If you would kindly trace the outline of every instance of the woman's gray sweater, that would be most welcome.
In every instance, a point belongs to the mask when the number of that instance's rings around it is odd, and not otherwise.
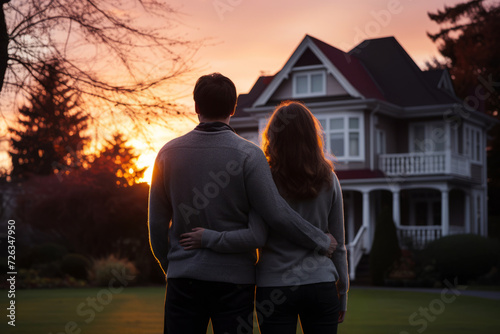
[[[317,250],[313,250],[302,247],[284,238],[284,229],[271,227],[268,231],[260,217],[252,214],[249,228],[241,231],[219,232],[204,230],[202,237],[202,246],[221,252],[232,252],[243,251],[262,243],[262,239],[267,240],[261,249],[259,262],[257,263],[256,280],[257,287],[271,287],[294,286],[317,283],[337,281],[337,288],[340,295],[341,310],[346,310],[348,289],[349,285],[347,259],[345,243],[342,193],[338,178],[333,173],[333,186],[329,188],[324,188],[316,198],[305,200],[292,200],[288,202],[292,208],[313,225],[323,230],[328,230],[338,242],[338,246],[331,259],[319,254]]]

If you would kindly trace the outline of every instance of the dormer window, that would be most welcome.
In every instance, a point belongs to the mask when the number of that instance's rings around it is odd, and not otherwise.
[[[326,93],[326,76],[325,71],[319,70],[321,71],[303,71],[294,73],[293,80],[293,98],[302,97],[309,97],[325,95]]]

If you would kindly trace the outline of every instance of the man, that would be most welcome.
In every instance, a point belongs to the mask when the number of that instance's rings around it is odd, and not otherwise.
[[[235,134],[228,122],[236,107],[236,90],[233,82],[219,73],[199,77],[194,89],[195,109],[201,122],[193,131],[166,144],[159,152],[155,162],[149,200],[149,232],[151,248],[167,277],[167,288],[165,304],[165,333],[205,333],[210,318],[215,333],[236,333],[242,329],[241,323],[253,315],[256,251],[227,254],[213,252],[207,249],[184,250],[179,243],[181,235],[197,227],[202,227],[219,231],[227,231],[247,228],[250,213],[253,219],[263,218],[267,224],[301,246],[322,251],[331,255],[335,246],[335,240],[300,217],[280,196],[273,181],[265,156],[258,147]]]

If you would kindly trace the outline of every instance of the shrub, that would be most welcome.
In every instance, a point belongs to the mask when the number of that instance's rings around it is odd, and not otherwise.
[[[31,268],[38,272],[38,273],[40,277],[51,278],[60,278],[64,276],[63,272],[61,270],[60,265],[60,261],[52,261],[54,262],[42,263],[37,263],[32,265]]]
[[[499,264],[499,255],[498,244],[493,240],[478,235],[468,234],[462,234],[443,237],[428,244],[425,249],[421,252],[420,257],[423,267],[431,268],[437,275],[441,281],[446,279],[453,282],[456,278],[461,285],[477,278],[491,271],[492,267]]]
[[[29,253],[27,266],[39,264],[50,263],[58,261],[62,259],[69,251],[63,246],[58,244],[52,243],[45,243],[40,245],[34,246]]]
[[[79,254],[67,254],[62,260],[61,265],[61,269],[63,273],[71,276],[77,279],[87,280],[88,276],[88,271],[91,266],[91,262],[85,257]]]
[[[78,280],[72,277],[67,276],[65,277],[45,277],[41,276],[37,270],[33,269],[20,269],[18,273],[18,279],[16,283],[16,287],[23,288],[53,288],[76,287],[84,287],[88,284],[83,280]]]
[[[94,260],[92,271],[92,279],[94,284],[98,286],[108,286],[113,278],[115,280],[117,279],[116,275],[123,275],[131,278],[135,278],[137,274],[137,270],[134,264],[130,261],[128,259],[118,258],[113,255],[109,255],[108,257],[102,259]]]
[[[392,218],[392,214],[388,208],[384,208],[377,218],[373,242],[369,259],[371,280],[373,285],[383,285],[386,275],[397,259],[399,259],[401,252],[399,245],[396,228]]]

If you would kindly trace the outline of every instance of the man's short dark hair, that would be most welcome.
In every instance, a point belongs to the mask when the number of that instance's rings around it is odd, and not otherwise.
[[[219,73],[212,73],[212,74],[201,76],[197,81],[193,93],[195,102],[198,108],[200,114],[208,119],[220,119],[229,117],[233,112],[235,108],[237,99],[236,89],[234,83],[228,78]]]

